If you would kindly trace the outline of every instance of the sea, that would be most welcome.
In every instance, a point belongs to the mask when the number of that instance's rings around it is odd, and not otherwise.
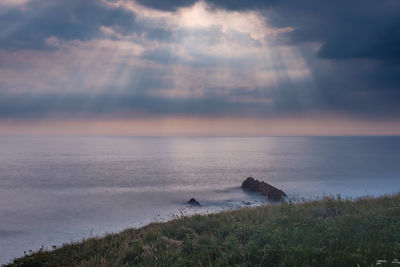
[[[265,181],[287,193],[289,197],[301,201],[316,199],[327,196],[355,199],[359,197],[369,197],[400,192],[400,137],[114,137],[15,137],[1,136],[0,141],[0,265],[8,262],[12,259],[42,248],[49,249],[66,243],[117,232],[130,227],[140,227],[152,222],[164,221],[197,213],[206,213],[259,205],[270,205],[263,196],[243,192],[239,185],[249,176]],[[201,203],[201,207],[192,207],[186,203],[192,197]]]

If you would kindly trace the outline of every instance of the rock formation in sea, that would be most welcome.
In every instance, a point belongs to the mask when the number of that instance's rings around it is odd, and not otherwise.
[[[265,196],[266,196],[269,201],[282,201],[287,195],[281,190],[265,182],[256,180],[252,177],[248,177],[242,184],[242,188],[247,191],[260,193]]]

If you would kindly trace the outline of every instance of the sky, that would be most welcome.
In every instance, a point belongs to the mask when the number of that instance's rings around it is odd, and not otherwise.
[[[350,1],[292,0],[169,0],[0,0],[0,135],[137,135],[144,136],[173,135],[196,136],[329,135],[400,135],[400,15],[400,0],[354,0]]]

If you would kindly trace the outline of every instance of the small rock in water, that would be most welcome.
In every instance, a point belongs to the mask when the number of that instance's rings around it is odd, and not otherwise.
[[[247,202],[243,201],[241,202],[245,205],[252,205],[252,203],[251,202]]]
[[[192,198],[187,202],[187,203],[194,206],[200,206],[200,204],[196,199]]]

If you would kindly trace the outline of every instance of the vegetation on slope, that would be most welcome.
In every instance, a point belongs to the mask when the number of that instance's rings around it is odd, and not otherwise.
[[[249,208],[209,215],[198,215],[179,219],[165,223],[155,223],[139,229],[130,229],[120,233],[87,240],[74,244],[68,244],[52,251],[43,251],[15,260],[11,265],[18,266],[129,266],[133,265],[148,266],[224,266],[228,265],[241,266],[358,266],[376,266],[377,260],[387,260],[386,266],[396,266],[392,261],[400,258],[400,194],[373,199],[366,198],[353,201],[328,198],[318,201],[295,204],[290,202],[281,204]]]

